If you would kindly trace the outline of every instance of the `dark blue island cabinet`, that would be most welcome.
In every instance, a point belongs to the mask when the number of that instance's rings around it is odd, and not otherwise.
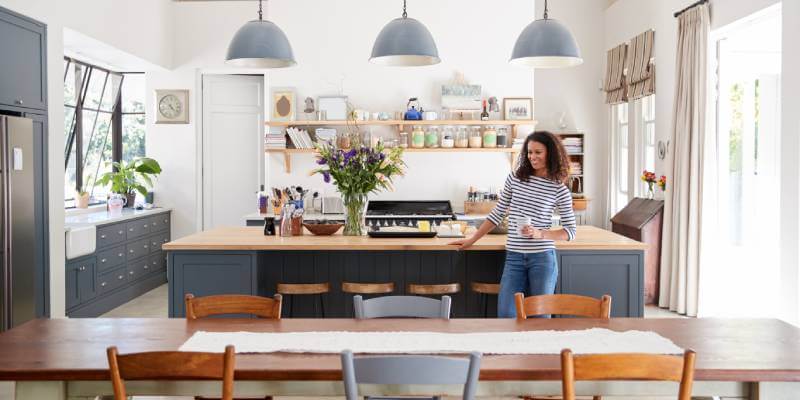
[[[259,228],[240,227],[202,232],[164,245],[168,255],[169,317],[184,317],[184,296],[188,293],[198,296],[221,294],[246,294],[272,297],[278,283],[330,283],[330,292],[321,296],[327,318],[352,318],[352,295],[341,291],[342,282],[380,283],[393,282],[396,295],[406,294],[407,284],[427,284],[460,283],[461,291],[452,296],[452,317],[483,317],[485,308],[490,318],[496,316],[496,296],[488,296],[488,301],[469,289],[472,282],[499,283],[505,258],[505,236],[486,236],[469,251],[458,251],[447,245],[448,239],[383,239],[307,236],[284,238],[261,235]],[[556,292],[600,297],[604,294],[612,295],[612,317],[643,317],[643,245],[610,232],[590,227],[580,227],[594,242],[580,241],[558,244],[559,278]],[[305,318],[318,316],[318,298],[314,296],[292,296],[285,299],[283,313],[286,318],[291,305],[293,317]],[[221,238],[219,243],[212,241],[214,236]]]

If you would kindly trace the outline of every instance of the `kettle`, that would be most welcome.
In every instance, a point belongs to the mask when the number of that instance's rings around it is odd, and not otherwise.
[[[419,107],[419,102],[417,98],[411,97],[408,102],[407,105],[408,110],[404,113],[404,120],[422,120],[422,110],[420,106]],[[415,102],[419,109],[415,108],[415,106],[411,104]]]

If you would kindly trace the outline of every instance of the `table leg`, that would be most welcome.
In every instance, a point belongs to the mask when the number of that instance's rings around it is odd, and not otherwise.
[[[17,381],[15,387],[15,400],[67,400],[67,387],[66,382],[60,381]]]
[[[758,382],[753,384],[750,400],[795,400],[800,398],[800,382]]]

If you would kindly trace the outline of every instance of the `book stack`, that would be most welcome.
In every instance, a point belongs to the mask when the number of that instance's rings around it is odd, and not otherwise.
[[[576,137],[566,137],[561,140],[568,154],[583,154],[583,147],[582,138]]]
[[[265,148],[270,149],[286,149],[286,139],[284,134],[281,130],[280,132],[270,132],[266,134],[265,139]]]
[[[300,149],[309,149],[314,148],[314,143],[311,139],[309,134],[306,130],[302,129],[298,129],[294,127],[291,127],[286,130],[286,132],[295,148]]]

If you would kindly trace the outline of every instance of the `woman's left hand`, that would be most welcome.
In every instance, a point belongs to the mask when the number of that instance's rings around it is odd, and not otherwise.
[[[530,225],[528,225],[523,227],[521,231],[523,236],[534,239],[540,239],[544,238],[544,231],[536,228]]]

